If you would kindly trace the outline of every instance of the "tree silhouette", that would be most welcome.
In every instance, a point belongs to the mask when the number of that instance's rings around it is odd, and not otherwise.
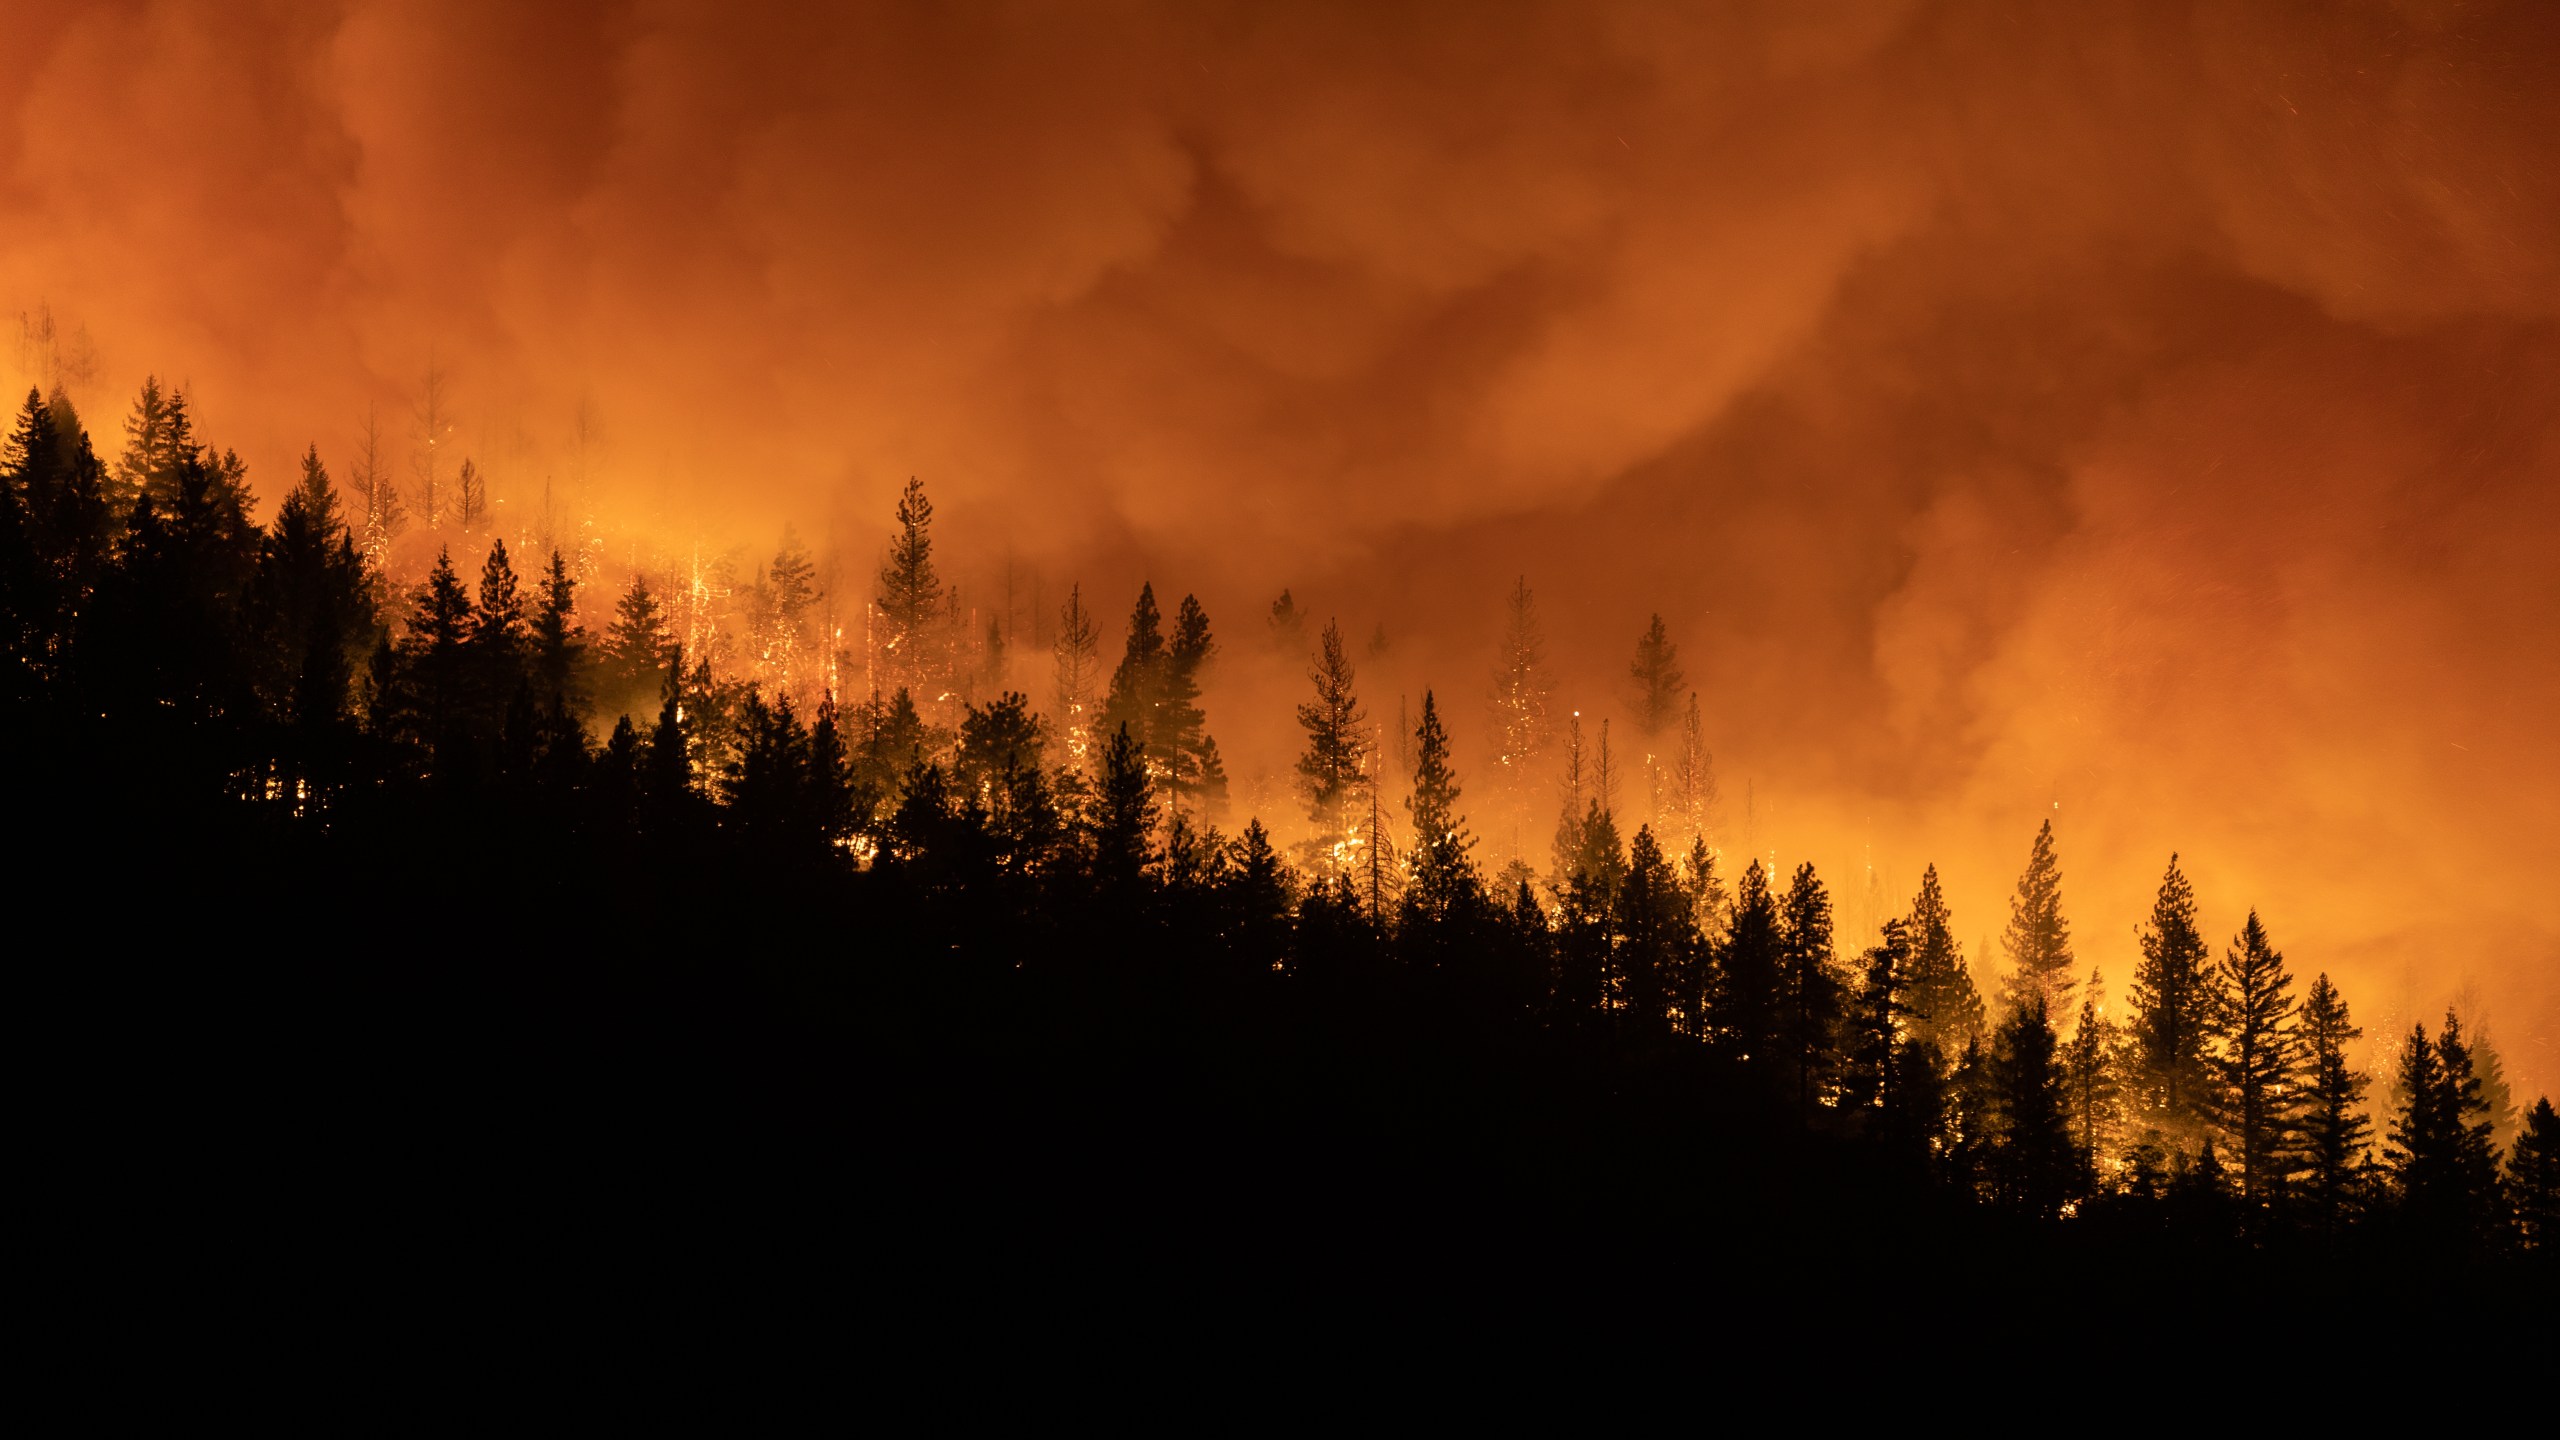
[[[2130,995],[2130,1033],[2135,1045],[2137,1098],[2147,1121],[2174,1136],[2193,1136],[2204,1122],[2216,1081],[2207,1056],[2218,1007],[2210,953],[2198,925],[2193,890],[2173,853],[2140,942],[2142,956]]]
[[[2279,1200],[2291,1171],[2299,1062],[2289,975],[2253,909],[2220,966],[2219,1047],[2214,1059],[2220,1078],[2213,1110],[2229,1152],[2237,1157],[2240,1195],[2249,1205],[2263,1209]]]
[[[1986,1033],[1985,1010],[1952,931],[1951,917],[1934,864],[1927,867],[1907,921],[1911,951],[1909,980],[1906,989],[1913,1033],[1947,1055],[1959,1054],[1969,1041]]]
[[[2067,924],[2061,912],[2059,868],[2050,820],[2041,825],[2011,907],[2011,919],[2001,941],[2011,967],[2005,993],[2010,1006],[2022,1005],[2030,996],[2041,998],[2046,1014],[2067,1006],[2073,986],[2071,975],[2074,965]]]
[[[897,527],[878,575],[876,600],[882,631],[879,647],[893,688],[906,688],[929,699],[939,693],[944,674],[943,633],[947,593],[934,560],[931,530],[933,508],[921,480],[911,477],[903,490],[895,512]]]
[[[1336,622],[1327,621],[1309,674],[1315,697],[1297,708],[1298,723],[1307,735],[1306,749],[1296,764],[1299,793],[1311,821],[1335,836],[1351,829],[1352,808],[1367,786],[1372,744],[1367,729],[1367,718],[1354,693],[1356,673]]]
[[[2368,1160],[2370,1125],[2363,1112],[2363,1098],[2370,1079],[2350,1064],[2350,1048],[2363,1032],[2352,1024],[2346,1002],[2324,973],[2316,976],[2302,1008],[2300,1030],[2305,1066],[2305,1101],[2300,1120],[2301,1159],[2305,1173],[2304,1197],[2319,1233],[2333,1240],[2359,1207]]]
[[[1407,915],[1443,922],[1470,909],[1481,893],[1471,853],[1475,842],[1457,808],[1461,790],[1449,760],[1449,742],[1431,691],[1426,689],[1416,736],[1417,765],[1412,792],[1406,803],[1411,822],[1412,883],[1405,892]]]

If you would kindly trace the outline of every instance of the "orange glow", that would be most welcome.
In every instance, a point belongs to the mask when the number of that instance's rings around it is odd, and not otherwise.
[[[1514,576],[1535,588],[1559,713],[1614,716],[1627,756],[1678,750],[1628,733],[1627,657],[1655,611],[1678,643],[1723,790],[1709,838],[1723,855],[1813,860],[1839,891],[1848,947],[1869,863],[1894,910],[1936,862],[1978,974],[2038,822],[2055,819],[2079,960],[2121,977],[2168,852],[2185,854],[2217,943],[2256,905],[2300,973],[2331,972],[2375,1045],[2468,994],[2524,1095],[2560,1086],[2560,318],[2560,6],[2040,7],[2000,21],[1936,5],[1526,6],[1490,27],[1471,11],[1192,3],[1053,8],[349,3],[299,13],[219,3],[60,6],[16,18],[0,70],[0,305],[17,321],[0,382],[65,386],[106,452],[145,373],[186,386],[205,436],[240,451],[270,504],[311,442],[344,484],[370,407],[393,478],[427,448],[477,460],[513,543],[561,528],[596,627],[625,576],[650,572],[691,655],[770,667],[807,694],[866,686],[880,662],[869,589],[898,487],[913,473],[933,487],[938,557],[979,619],[1009,609],[1011,682],[1046,707],[1056,608],[1081,581],[1107,671],[1139,580],[1202,598],[1220,636],[1204,699],[1243,816],[1310,838],[1288,782],[1306,659],[1265,643],[1273,596],[1393,643],[1360,663],[1370,713],[1437,687],[1482,860],[1545,866],[1560,776],[1499,784],[1489,695]],[[716,620],[789,523],[809,542],[834,607],[822,680],[790,656],[726,655]],[[385,565],[414,575],[441,539],[415,508]],[[1618,787],[1630,834],[1649,803],[1641,774]]]

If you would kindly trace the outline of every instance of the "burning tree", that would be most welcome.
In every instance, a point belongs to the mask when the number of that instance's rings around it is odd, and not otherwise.
[[[944,698],[947,677],[946,635],[948,594],[933,561],[931,530],[933,507],[919,478],[909,478],[896,509],[897,529],[879,573],[876,602],[880,633],[875,645],[883,673],[874,677],[874,691],[905,689],[929,703]]]
[[[1526,796],[1532,784],[1531,778],[1553,735],[1548,710],[1554,682],[1546,671],[1541,628],[1533,593],[1521,576],[1507,599],[1507,615],[1490,698],[1494,742],[1493,773],[1496,787],[1516,797]]]
[[[1643,759],[1648,814],[1661,815],[1664,796],[1662,753],[1665,738],[1679,721],[1682,699],[1686,692],[1685,676],[1677,664],[1677,646],[1670,640],[1662,617],[1656,612],[1639,640],[1629,671],[1632,682],[1632,715],[1644,750]]]
[[[1059,629],[1053,645],[1054,670],[1053,697],[1068,768],[1080,775],[1091,774],[1095,752],[1094,720],[1095,694],[1099,674],[1097,630],[1089,612],[1081,604],[1080,585],[1072,585],[1069,600],[1061,609]]]
[[[1338,622],[1328,620],[1309,673],[1316,694],[1313,700],[1297,707],[1298,722],[1307,734],[1307,748],[1296,764],[1299,791],[1309,817],[1319,829],[1318,845],[1329,852],[1337,869],[1350,858],[1347,846],[1356,846],[1373,747],[1366,720],[1353,689],[1357,671],[1347,653]]]

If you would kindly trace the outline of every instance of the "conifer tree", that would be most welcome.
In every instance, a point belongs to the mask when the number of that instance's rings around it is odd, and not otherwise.
[[[1732,931],[1721,953],[1710,1016],[1715,1034],[1742,1060],[1760,1067],[1763,1074],[1774,1073],[1780,1029],[1782,969],[1782,938],[1779,911],[1760,860],[1755,857],[1740,879],[1735,895]]]
[[[585,632],[577,619],[575,601],[576,583],[561,552],[554,549],[539,588],[535,614],[531,624],[532,676],[538,701],[548,714],[576,719],[582,715],[585,701],[580,680],[585,661]]]
[[[963,793],[992,803],[1010,775],[1041,770],[1046,742],[1040,720],[1031,710],[1028,696],[1008,691],[990,703],[965,706],[952,773]]]
[[[658,598],[643,575],[636,573],[616,605],[615,616],[599,648],[599,682],[607,713],[649,713],[665,691],[675,662],[676,642]]]
[[[2316,1226],[2323,1236],[2335,1236],[2355,1211],[2364,1183],[2370,1127],[2361,1107],[2370,1078],[2351,1066],[2349,1048],[2363,1033],[2351,1023],[2347,1004],[2323,972],[2315,978],[2302,1008],[2300,1031],[2305,1060],[2305,1102],[2300,1121],[2300,1161],[2305,1172],[2304,1197]]]
[[[455,493],[457,526],[466,535],[475,535],[487,529],[490,515],[490,505],[485,477],[473,459],[465,456],[456,475]]]
[[[1346,651],[1338,623],[1328,621],[1309,674],[1316,696],[1298,707],[1297,719],[1307,736],[1307,748],[1297,763],[1298,789],[1309,816],[1323,835],[1341,836],[1353,828],[1355,806],[1362,801],[1372,753],[1366,717],[1353,691],[1357,673]]]
[[[2059,1041],[2045,1012],[2042,991],[2029,991],[2021,1002],[2011,1006],[1996,1035],[1988,1068],[1996,1139],[1989,1159],[1995,1200],[2034,1217],[2051,1219],[2076,1192],[2086,1168],[2073,1143],[2064,1092],[2066,1079],[2058,1059]]]
[[[1693,923],[1700,937],[1702,957],[1723,941],[1729,920],[1729,896],[1717,864],[1717,855],[1701,837],[1693,837],[1684,864],[1684,880],[1691,898]],[[1689,1005],[1696,1011],[1709,978],[1701,971],[1689,993]]]
[[[944,676],[943,635],[948,594],[933,560],[931,530],[933,507],[919,478],[909,478],[896,509],[897,529],[878,577],[877,605],[882,631],[879,647],[890,688],[903,687],[930,700],[941,693]]]
[[[1840,1087],[1843,1106],[1853,1109],[1883,1109],[1890,1103],[1890,1092],[1897,1076],[1896,1055],[1902,1047],[1901,1030],[1910,1013],[1903,994],[1911,972],[1910,926],[1896,917],[1883,922],[1880,943],[1866,950],[1858,965],[1857,982],[1847,1008],[1841,1047]]]
[[[1164,701],[1168,652],[1161,626],[1161,615],[1149,584],[1143,584],[1132,611],[1122,657],[1113,672],[1099,723],[1105,733],[1126,727],[1159,780],[1168,772],[1155,737]]]
[[[2489,1124],[2457,1016],[2449,1010],[2438,1042],[2429,1043],[2422,1025],[2414,1026],[2399,1054],[2396,1089],[2401,1099],[2385,1149],[2404,1223],[2422,1240],[2452,1253],[2476,1252],[2497,1212],[2497,1180]]]
[[[1828,1084],[1845,1007],[1845,987],[1837,967],[1830,899],[1810,861],[1798,866],[1780,911],[1780,982],[1790,1068],[1795,1076],[1799,1111],[1806,1114]]]
[[[138,499],[148,496],[165,510],[173,500],[180,463],[192,457],[195,448],[183,396],[164,393],[156,376],[147,376],[125,425],[126,447],[112,473],[113,485],[105,498],[115,514],[127,513]]]
[[[2068,1113],[2075,1145],[2084,1166],[2083,1189],[2095,1188],[2099,1158],[2113,1149],[2120,1120],[2121,1085],[2119,1067],[2122,1046],[2118,1026],[2106,1015],[2102,976],[2094,967],[2087,987],[2082,994],[2076,1029],[2061,1051]]]
[[[1093,836],[1095,881],[1106,894],[1126,894],[1153,873],[1159,859],[1155,844],[1159,815],[1141,747],[1125,726],[1116,730],[1103,750],[1101,778],[1096,791]]]
[[[57,641],[70,642],[80,610],[94,590],[112,553],[116,514],[110,510],[110,482],[69,399],[58,388],[50,399],[31,389],[0,455],[0,476],[14,489],[25,552],[26,580],[49,597],[41,608],[51,608]]]
[[[1988,1199],[1993,1188],[1992,1159],[1998,1141],[1999,1109],[1994,1091],[1992,1059],[1982,1034],[1968,1037],[1953,1066],[1947,1084],[1947,1123],[1942,1160],[1947,1179],[1961,1191]]]
[[[1406,893],[1407,913],[1442,922],[1469,909],[1481,893],[1471,852],[1475,842],[1457,808],[1461,790],[1449,761],[1449,740],[1437,713],[1432,691],[1426,690],[1416,734],[1417,762],[1412,792],[1406,803],[1411,822],[1412,882]]]
[[[1214,822],[1223,810],[1226,797],[1226,778],[1200,704],[1201,684],[1216,648],[1206,613],[1194,595],[1185,595],[1180,605],[1173,635],[1166,649],[1159,710],[1151,739],[1167,775],[1167,787],[1178,805],[1187,805],[1192,813]]]
[[[1560,895],[1578,867],[1585,827],[1587,776],[1579,711],[1569,715],[1563,756],[1562,801],[1551,852],[1551,889]]]
[[[1053,648],[1054,666],[1053,700],[1068,769],[1080,775],[1090,772],[1095,751],[1094,731],[1098,662],[1098,631],[1080,599],[1080,585],[1075,585],[1061,611],[1059,627]]]
[[[1911,950],[1910,975],[1906,990],[1913,1034],[1947,1055],[1960,1054],[1968,1041],[1986,1032],[1984,1007],[1952,930],[1950,913],[1934,864],[1926,868],[1907,923]]]
[[[280,508],[274,527],[263,539],[251,600],[253,623],[260,633],[264,687],[272,705],[307,727],[334,724],[346,711],[358,653],[372,646],[375,626],[371,591],[349,534],[339,518],[335,494],[314,447],[305,454],[301,480]]]
[[[1556,999],[1559,1016],[1572,1025],[1586,1025],[1617,1008],[1622,1001],[1619,904],[1629,869],[1613,817],[1595,801],[1589,803],[1573,846],[1568,879],[1560,891],[1556,943]]]
[[[436,561],[417,596],[407,622],[402,651],[410,702],[407,708],[417,723],[416,737],[428,747],[432,764],[444,762],[467,731],[469,645],[473,616],[471,600],[451,562],[449,550],[440,547]]]
[[[2217,1011],[2215,981],[2209,950],[2198,927],[2193,889],[2172,854],[2149,921],[2139,935],[2142,956],[2130,995],[2130,1031],[2136,1057],[2138,1102],[2148,1122],[2175,1136],[2193,1135],[2213,1101],[2215,1078],[2207,1053]]]
[[[494,542],[486,556],[471,621],[469,646],[478,714],[492,726],[524,683],[529,634],[521,589],[502,540]]]
[[[2067,923],[2061,911],[2059,871],[2050,820],[2041,826],[2012,905],[2011,918],[2001,944],[2012,967],[2005,993],[2012,1007],[2031,994],[2042,998],[2047,1015],[2069,1004],[2074,964]]]
[[[2548,1098],[2543,1098],[2526,1115],[2520,1135],[2509,1156],[2506,1189],[2513,1205],[2519,1243],[2524,1252],[2548,1268],[2560,1253],[2560,1117]]]
[[[1648,816],[1663,813],[1667,743],[1679,721],[1686,690],[1685,677],[1677,665],[1677,647],[1669,638],[1660,614],[1651,615],[1648,628],[1639,638],[1630,668],[1632,713],[1640,745],[1641,770]]]
[[[1649,827],[1639,827],[1630,846],[1625,879],[1618,892],[1619,969],[1626,1016],[1638,1033],[1667,1035],[1694,1010],[1696,999],[1688,989],[1692,956],[1698,947],[1689,893]]]
[[[1297,606],[1289,590],[1285,588],[1268,609],[1267,630],[1270,644],[1276,653],[1297,654],[1304,643],[1305,615]]]
[[[1545,664],[1543,637],[1533,594],[1522,576],[1507,597],[1505,625],[1490,694],[1494,754],[1491,773],[1497,790],[1513,796],[1525,796],[1534,789],[1539,768],[1551,740],[1549,709],[1553,683]],[[1568,808],[1578,820],[1581,808],[1578,795]]]
[[[359,513],[352,526],[358,546],[370,570],[379,577],[387,566],[391,543],[405,526],[408,510],[382,456],[378,422],[370,406],[359,434],[350,471],[349,486],[359,500]]]
[[[2218,969],[2217,980],[2223,998],[2217,1014],[2218,1048],[2213,1058],[2218,1077],[2215,1119],[2237,1164],[2241,1199],[2260,1210],[2276,1202],[2289,1178],[2298,1090],[2299,1046],[2289,979],[2281,954],[2273,949],[2254,909]]]
[[[1701,841],[1713,831],[1713,813],[1719,797],[1712,756],[1706,745],[1698,698],[1694,691],[1689,694],[1682,722],[1670,788],[1670,812],[1681,834]]]
[[[442,531],[452,509],[443,471],[443,459],[455,427],[446,399],[444,374],[431,357],[423,380],[419,402],[413,416],[413,435],[418,445],[412,456],[412,471],[415,482],[415,515],[430,533]]]
[[[810,664],[817,652],[807,632],[809,617],[822,599],[817,567],[794,530],[786,526],[776,553],[767,568],[763,585],[764,617],[761,656],[763,668],[786,693],[808,684]]]

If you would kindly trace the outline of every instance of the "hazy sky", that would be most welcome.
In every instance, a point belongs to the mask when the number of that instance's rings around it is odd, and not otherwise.
[[[1538,587],[1570,703],[1608,712],[1646,614],[1662,612],[1700,689],[1725,782],[1726,839],[1814,859],[1850,907],[1871,859],[1897,905],[1933,857],[1949,875],[1970,950],[1996,930],[2037,820],[2056,819],[2080,950],[2123,993],[2136,924],[2170,849],[2183,851],[2217,936],[2257,904],[2299,973],[2331,969],[2375,1033],[2472,990],[2513,1070],[2560,1084],[2560,566],[2560,8],[2546,3],[1504,6],[527,4],[412,4],[8,4],[0,55],[0,305],[54,316],[62,357],[16,346],[0,380],[61,370],[104,444],[146,370],[188,385],[210,436],[241,450],[270,494],[306,442],[341,460],[368,403],[400,442],[430,355],[450,373],[460,432],[515,501],[570,475],[587,416],[586,508],[664,540],[770,543],[785,521],[866,561],[907,474],[933,486],[952,564],[980,597],[1005,553],[1118,616],[1140,576],[1203,595],[1229,640],[1211,716],[1246,790],[1286,764],[1288,663],[1257,653],[1258,613],[1279,587],[1394,647],[1367,670],[1373,712],[1436,686],[1469,759],[1508,580]]]

